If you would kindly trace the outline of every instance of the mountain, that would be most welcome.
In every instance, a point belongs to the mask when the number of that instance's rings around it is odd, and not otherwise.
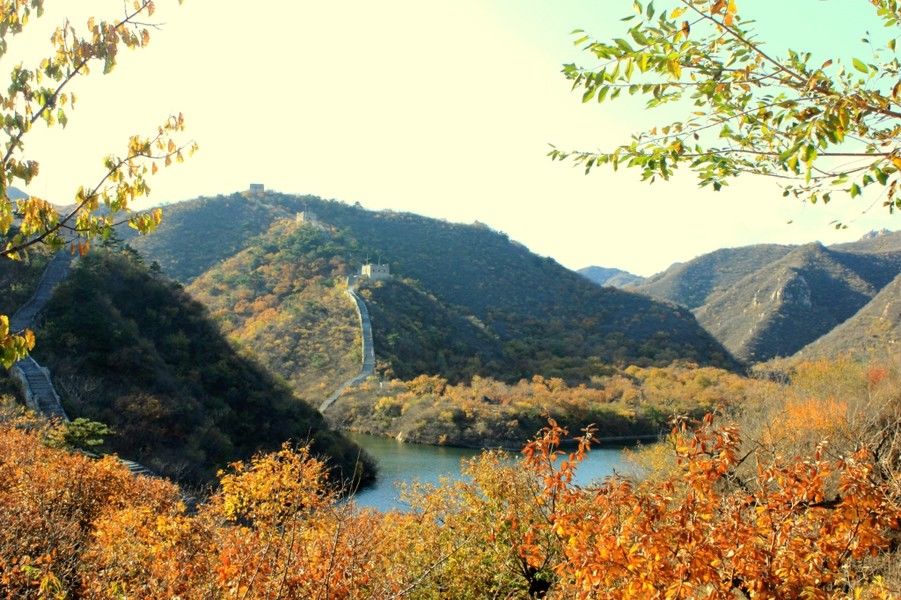
[[[834,245],[830,248],[841,251],[860,253],[872,253],[901,252],[901,230],[897,231],[890,231],[886,229],[872,231],[861,237],[858,241]]]
[[[360,253],[354,241],[339,233],[327,232],[316,227],[300,227],[293,220],[277,221],[266,235],[251,241],[249,246],[194,280],[187,290],[208,308],[223,332],[236,344],[259,357],[269,369],[288,382],[302,398],[323,399],[342,381],[348,380],[360,371],[360,330],[356,313],[344,292],[343,282],[349,269],[343,256]]]
[[[694,310],[705,304],[713,293],[719,289],[728,287],[756,271],[781,259],[793,250],[794,246],[770,245],[756,245],[746,247],[722,249],[700,256],[686,263],[677,263],[661,273],[655,275],[634,286],[633,290],[656,298],[670,301]]]
[[[884,356],[886,352],[898,352],[901,348],[901,273],[890,284],[886,286],[868,303],[853,316],[817,340],[801,349],[795,356],[802,358],[832,357],[848,353],[866,357],[873,355],[879,357]]]
[[[577,272],[596,284],[603,286],[607,286],[620,288],[640,283],[645,279],[643,277],[615,268],[608,268],[596,266],[590,266],[578,270]]]
[[[814,243],[795,248],[778,260],[713,293],[704,305],[695,310],[698,321],[740,359],[751,362],[763,361],[778,356],[789,356],[851,317],[878,294],[901,270],[901,253],[869,254],[836,251]]]
[[[365,260],[379,257],[390,265],[394,280],[362,289],[372,306],[376,354],[395,375],[440,374],[454,381],[482,373],[509,380],[538,373],[585,381],[604,363],[666,364],[680,358],[707,364],[734,365],[727,352],[699,327],[689,311],[663,304],[641,295],[597,286],[548,258],[539,257],[501,233],[479,224],[459,225],[407,213],[375,212],[333,201],[269,193],[244,196],[240,195],[183,202],[168,211],[152,245],[140,239],[134,242],[149,259],[157,261],[171,274],[191,283],[190,292],[207,303],[234,337],[245,322],[268,309],[281,314],[294,291],[272,293],[278,285],[303,288],[307,285],[279,272],[289,261],[322,261],[311,267],[321,278],[320,289],[342,286],[344,275],[356,271]],[[241,279],[242,315],[228,314],[233,305],[223,289]],[[298,330],[270,328],[271,348],[292,344]],[[304,212],[304,223],[277,223],[283,215]],[[280,365],[279,356],[266,349],[260,358],[267,364]],[[245,228],[234,222],[249,213],[255,221]],[[329,357],[345,354],[345,345],[330,346]],[[266,234],[254,235],[266,220],[274,226]],[[295,382],[295,371],[285,368],[279,374]],[[236,247],[244,247],[237,255],[228,255]]]
[[[269,202],[254,195],[233,194],[229,196],[203,197],[190,201],[163,206],[165,217],[163,223],[153,235],[136,237],[134,230],[122,228],[122,236],[144,255],[157,262],[166,274],[183,283],[188,283],[219,262],[232,256],[244,248],[250,239],[265,232],[276,220],[291,217],[303,207],[302,200],[286,203]]]
[[[361,465],[366,479],[374,473],[367,458],[360,462],[361,449],[340,434],[328,429],[319,413],[292,395],[291,390],[250,359],[237,353],[199,303],[189,298],[180,285],[148,269],[133,254],[96,251],[80,259],[68,279],[58,287],[46,309],[37,337],[36,358],[50,368],[68,414],[104,422],[116,432],[108,440],[108,448],[166,475],[193,484],[211,481],[218,469],[262,450],[277,449],[285,440],[311,441],[314,450],[328,460],[343,476],[352,476]]]

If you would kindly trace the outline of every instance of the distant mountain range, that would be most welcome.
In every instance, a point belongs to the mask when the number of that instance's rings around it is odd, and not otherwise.
[[[539,257],[503,234],[480,224],[455,224],[407,213],[378,212],[315,197],[265,193],[201,198],[167,207],[163,224],[153,235],[131,241],[151,261],[157,261],[168,274],[190,284],[189,291],[208,305],[231,337],[252,351],[300,390],[312,389],[305,365],[340,364],[352,349],[347,337],[324,331],[298,345],[300,332],[317,328],[328,314],[336,327],[353,321],[352,311],[339,318],[339,295],[344,275],[357,271],[362,263],[380,258],[390,264],[394,279],[361,290],[371,307],[376,353],[383,370],[405,378],[427,373],[462,381],[474,375],[488,375],[510,381],[536,374],[584,382],[607,364],[667,364],[676,358],[724,366],[736,366],[726,350],[698,325],[691,312],[635,293],[597,286],[548,258]],[[295,223],[295,214],[305,212],[305,224]]]
[[[826,247],[818,243],[801,246],[779,245],[761,245],[717,250],[684,263],[676,263],[665,271],[626,288],[692,309],[700,323],[740,360],[751,363],[793,354],[836,329],[835,334],[816,347],[819,354],[857,347],[857,331],[853,322],[847,327],[837,328],[860,312],[862,321],[881,313],[879,331],[895,331],[898,327],[897,315],[881,292],[894,280],[901,272],[901,233],[884,230],[867,234],[859,241]],[[868,346],[891,339],[891,334],[866,337]],[[878,297],[880,303],[866,311],[862,310]]]
[[[577,270],[579,273],[591,281],[599,285],[620,288],[635,284],[641,283],[645,278],[616,268],[608,268],[596,266],[591,266]]]

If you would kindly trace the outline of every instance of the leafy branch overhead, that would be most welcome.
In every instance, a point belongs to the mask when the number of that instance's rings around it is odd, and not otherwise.
[[[39,162],[26,155],[26,141],[34,126],[42,120],[47,127],[66,127],[77,98],[70,88],[75,80],[98,68],[105,74],[114,70],[121,49],[141,49],[149,43],[155,6],[153,0],[137,0],[126,4],[121,18],[108,21],[90,18],[82,30],[67,20],[51,34],[49,52],[29,67],[20,63],[11,69],[9,86],[0,99],[0,126],[7,138],[0,157],[0,259],[19,259],[24,250],[39,243],[58,249],[70,243],[74,252],[86,253],[91,241],[98,237],[107,238],[115,226],[125,222],[141,233],[149,233],[161,220],[160,210],[136,214],[132,212],[133,202],[149,193],[147,178],[157,172],[160,164],[168,166],[194,151],[197,145],[176,142],[176,137],[184,130],[184,120],[181,114],[166,119],[152,135],[131,135],[123,152],[106,156],[99,177],[95,183],[78,187],[71,204],[56,198],[57,204],[69,204],[61,215],[49,201],[32,196],[15,202],[9,198],[9,189],[18,182],[27,186],[39,173]],[[25,29],[33,18],[43,16],[44,0],[0,0],[0,59],[8,52],[10,40]],[[6,332],[0,339],[1,363],[8,366],[33,347],[33,336],[24,332]]]
[[[644,98],[647,109],[666,107],[665,112],[679,111],[684,117],[633,135],[630,141],[615,148],[595,151],[552,149],[549,155],[556,160],[571,159],[589,171],[598,164],[641,169],[643,180],[668,179],[680,166],[696,172],[702,186],[719,190],[733,178],[746,173],[779,178],[786,195],[813,202],[829,202],[833,193],[842,192],[856,198],[870,185],[881,187],[883,205],[891,212],[901,207],[898,189],[901,164],[901,71],[896,53],[901,14],[899,0],[869,0],[873,10],[885,26],[888,37],[884,47],[875,48],[869,39],[864,40],[873,51],[871,57],[815,60],[810,52],[788,50],[784,56],[775,54],[754,35],[753,22],[743,18],[734,0],[672,0],[665,11],[636,0],[626,37],[603,42],[578,29],[575,43],[601,63],[597,66],[564,65],[563,73],[586,102],[610,102],[626,95]]]

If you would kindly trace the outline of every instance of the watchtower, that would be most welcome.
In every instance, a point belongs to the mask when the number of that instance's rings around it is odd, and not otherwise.
[[[304,210],[297,213],[295,219],[297,224],[303,224],[318,225],[319,222],[317,216],[313,212],[308,210]]]
[[[389,264],[381,264],[367,263],[362,266],[361,271],[361,277],[367,277],[372,280],[386,280],[391,278]]]

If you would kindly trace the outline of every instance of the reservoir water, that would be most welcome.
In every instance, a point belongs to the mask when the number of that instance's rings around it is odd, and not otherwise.
[[[390,438],[356,434],[347,435],[366,450],[378,463],[378,480],[373,486],[357,493],[354,498],[359,506],[385,510],[398,509],[403,510],[408,507],[399,500],[399,484],[416,480],[429,483],[437,483],[441,477],[456,479],[461,477],[461,461],[479,454],[480,450],[402,443]],[[635,472],[637,468],[625,461],[622,450],[607,448],[593,448],[576,472],[575,482],[581,485],[603,478],[616,472],[626,474]]]

